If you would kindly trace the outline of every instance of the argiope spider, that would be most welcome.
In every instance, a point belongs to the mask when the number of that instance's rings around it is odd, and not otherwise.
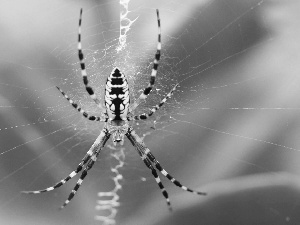
[[[23,193],[34,194],[51,191],[61,186],[76,175],[83,169],[82,173],[74,188],[67,199],[61,207],[64,208],[72,199],[80,187],[85,177],[96,161],[99,154],[111,135],[115,145],[119,142],[122,146],[124,142],[124,135],[128,138],[139,154],[144,163],[151,171],[171,211],[171,206],[167,191],[165,189],[156,170],[156,169],[175,185],[186,191],[200,195],[205,195],[207,193],[195,191],[183,185],[166,171],[160,164],[134,130],[129,124],[129,121],[138,120],[144,120],[155,113],[172,95],[175,90],[177,85],[172,89],[160,103],[151,109],[149,113],[133,116],[132,113],[141,102],[147,98],[154,85],[160,58],[161,54],[161,34],[159,13],[156,9],[158,25],[158,42],[152,72],[150,78],[150,82],[136,101],[131,106],[130,103],[128,83],[125,76],[118,68],[114,68],[112,72],[107,78],[105,90],[105,106],[104,108],[95,94],[91,86],[89,86],[82,49],[81,40],[81,32],[82,10],[81,8],[79,21],[78,40],[78,52],[83,80],[86,90],[91,97],[100,109],[102,113],[100,117],[96,116],[90,115],[81,108],[74,102],[58,87],[57,88],[73,107],[78,111],[86,118],[93,121],[105,122],[104,128],[94,143],[84,157],[75,170],[71,172],[68,176],[52,186],[42,190],[32,191],[23,191]]]

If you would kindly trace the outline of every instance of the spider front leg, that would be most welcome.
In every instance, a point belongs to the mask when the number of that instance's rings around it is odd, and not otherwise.
[[[161,54],[161,29],[160,22],[159,11],[157,8],[156,13],[157,13],[158,31],[158,37],[157,50],[155,56],[155,58],[153,64],[153,68],[151,73],[149,85],[145,88],[143,92],[139,97],[129,108],[129,112],[133,112],[140,103],[147,98],[147,97],[150,93],[154,85],[158,68],[160,58]]]
[[[86,118],[92,121],[94,121],[107,122],[108,118],[106,115],[102,115],[101,117],[97,116],[90,115],[86,112],[82,108],[78,106],[78,104],[74,102],[74,101],[70,99],[68,95],[66,95],[62,89],[57,86],[56,87],[61,93],[69,102],[72,106]]]
[[[172,209],[169,197],[167,192],[160,179],[160,178],[157,173],[155,169],[150,161],[145,154],[139,151],[138,151],[141,157],[141,158],[145,164],[151,171],[153,176],[154,176],[155,180],[159,187],[162,193],[165,198],[170,211],[172,211]]]
[[[168,179],[175,185],[184,190],[198,195],[206,195],[206,193],[204,192],[195,191],[183,185],[176,179],[172,176],[163,168],[150,151],[143,142],[141,138],[135,132],[131,126],[126,134],[126,135],[133,145],[136,148],[142,159],[149,169],[150,168],[152,171],[152,173],[156,180],[159,186],[163,193],[163,194],[167,201],[168,205],[170,205],[170,202],[168,198],[168,195],[164,188],[158,176],[156,177],[153,166],[155,166],[157,170],[159,170],[161,173],[163,175]]]
[[[151,171],[153,176],[154,176],[155,180],[159,187],[162,193],[165,198],[170,211],[172,211],[172,209],[170,201],[168,194],[161,181],[160,178],[157,173],[150,160],[148,159],[146,154],[141,150],[141,146],[139,144],[131,134],[129,131],[126,135],[127,137],[136,148],[141,158],[145,164]]]
[[[61,208],[65,207],[70,201],[74,196],[76,192],[79,188],[83,181],[83,180],[87,174],[87,171],[91,169],[99,154],[101,150],[104,146],[110,136],[107,129],[105,128],[104,128],[94,143],[84,157],[75,170],[71,172],[68,176],[57,183],[53,186],[49,187],[45,189],[34,191],[22,191],[22,193],[29,194],[37,194],[51,191],[63,185],[75,176],[84,168],[84,169],[76,185],[69,196],[69,197]]]
[[[82,173],[80,177],[75,186],[69,195],[67,199],[64,203],[60,208],[61,209],[63,209],[73,198],[80,187],[89,170],[91,169],[96,161],[101,149],[100,147],[99,149],[97,149],[95,153],[91,156],[86,165],[85,168]]]

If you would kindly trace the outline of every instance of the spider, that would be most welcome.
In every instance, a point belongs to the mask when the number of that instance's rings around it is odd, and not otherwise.
[[[61,207],[62,210],[72,199],[80,187],[89,170],[92,168],[104,146],[111,136],[113,143],[123,145],[125,135],[136,149],[142,160],[151,171],[163,195],[170,210],[172,210],[168,194],[162,183],[158,174],[157,170],[175,185],[186,191],[199,195],[205,195],[207,193],[195,191],[183,185],[166,171],[157,160],[134,130],[128,121],[141,120],[145,120],[156,112],[172,95],[178,84],[172,89],[160,103],[151,109],[149,113],[144,113],[140,115],[133,115],[134,111],[141,102],[147,98],[154,85],[160,58],[161,54],[161,32],[159,10],[156,10],[158,25],[158,42],[153,67],[150,78],[150,82],[136,101],[130,105],[130,101],[128,83],[124,74],[116,66],[106,80],[104,107],[89,84],[87,74],[85,67],[84,56],[82,51],[81,36],[82,8],[80,11],[78,35],[78,53],[83,81],[87,92],[101,110],[101,116],[94,116],[87,113],[72,100],[58,86],[57,88],[61,93],[69,102],[72,106],[86,118],[92,121],[106,122],[99,136],[83,158],[75,170],[71,172],[68,176],[52,186],[42,190],[32,191],[23,191],[23,193],[30,194],[36,194],[51,191],[65,184],[82,170],[81,176],[67,199]]]

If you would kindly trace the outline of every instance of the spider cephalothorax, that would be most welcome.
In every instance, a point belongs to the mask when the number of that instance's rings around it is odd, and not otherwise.
[[[110,120],[106,123],[106,127],[108,131],[112,136],[112,140],[115,146],[117,143],[121,143],[119,144],[122,145],[124,144],[124,137],[125,135],[128,131],[129,126],[128,121],[117,120]]]
[[[80,12],[78,39],[78,54],[80,62],[81,72],[86,90],[90,96],[101,110],[101,116],[96,116],[90,115],[75,103],[58,87],[57,88],[73,107],[77,110],[86,118],[92,121],[96,121],[105,122],[104,127],[96,140],[84,157],[75,170],[71,172],[68,176],[57,183],[53,186],[42,190],[32,191],[25,191],[24,193],[38,194],[39,193],[51,191],[61,186],[76,175],[82,170],[83,171],[77,183],[67,199],[61,208],[64,208],[71,200],[81,185],[88,172],[92,167],[96,161],[99,154],[111,136],[114,144],[118,143],[123,144],[125,135],[135,148],[145,164],[151,171],[162,193],[166,200],[170,210],[171,208],[169,197],[157,173],[157,170],[174,184],[184,190],[200,195],[204,195],[207,193],[195,191],[183,185],[166,171],[159,163],[140,137],[137,135],[132,126],[129,125],[129,121],[136,120],[144,120],[153,115],[172,95],[178,85],[175,86],[160,103],[153,107],[147,114],[133,115],[134,110],[138,107],[141,101],[146,99],[151,91],[155,81],[156,76],[161,53],[161,41],[159,10],[157,10],[158,32],[158,43],[149,83],[137,100],[131,106],[130,104],[128,83],[124,74],[116,66],[108,77],[106,82],[104,102],[105,108],[95,94],[92,87],[89,85],[84,60],[81,43],[81,32],[82,8]]]

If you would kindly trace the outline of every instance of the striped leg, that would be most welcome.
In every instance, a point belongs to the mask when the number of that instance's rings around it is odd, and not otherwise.
[[[34,191],[22,191],[22,193],[29,194],[37,194],[51,191],[63,185],[68,181],[78,174],[82,169],[84,165],[89,163],[90,162],[92,157],[97,153],[94,153],[100,151],[102,147],[103,147],[110,136],[110,134],[108,134],[106,128],[102,130],[102,131],[92,146],[86,154],[75,170],[71,172],[68,176],[57,183],[53,186],[49,187],[45,189]]]
[[[156,171],[151,164],[151,168],[150,168],[152,172],[152,174],[154,177],[159,187],[160,188],[162,193],[166,200],[169,210],[172,211],[172,209],[169,197],[168,198],[168,194],[161,181],[159,176],[158,175]]]
[[[20,193],[29,194],[39,194],[44,192],[48,192],[53,190],[63,185],[69,180],[71,179],[79,173],[82,169],[84,164],[86,164],[89,159],[90,159],[92,155],[92,151],[90,150],[89,150],[76,169],[72,172],[65,178],[60,181],[53,186],[49,187],[45,189],[34,191],[23,191]]]
[[[176,179],[172,176],[164,169],[162,168],[160,164],[153,155],[147,147],[145,150],[145,153],[152,163],[154,163],[155,167],[167,178],[174,184],[184,190],[198,195],[206,195],[206,193],[204,192],[195,191],[183,185]]]
[[[68,198],[60,208],[61,209],[62,209],[69,204],[69,203],[73,198],[83,182],[83,181],[86,176],[88,172],[93,166],[96,161],[101,149],[97,149],[99,150],[94,154],[92,155],[87,164],[80,177],[75,186],[68,197]]]
[[[160,109],[169,98],[171,98],[174,92],[179,84],[176,84],[173,88],[160,103],[151,109],[149,113],[144,113],[140,115],[136,115],[131,117],[128,117],[128,121],[137,120],[145,120],[149,117],[153,115],[156,111]]]
[[[157,49],[153,65],[152,73],[151,73],[149,85],[147,86],[143,92],[135,102],[130,106],[129,111],[129,112],[133,112],[136,108],[141,102],[143,100],[145,100],[151,91],[154,85],[157,72],[160,58],[161,54],[161,29],[160,22],[159,11],[157,8],[156,13],[157,13],[158,29],[158,40]]]
[[[168,206],[170,211],[172,211],[171,203],[169,197],[168,193],[166,190],[159,177],[151,162],[144,153],[142,149],[144,147],[137,140],[132,134],[132,132],[136,133],[131,129],[126,135],[127,137],[138,152],[146,166],[151,170],[153,177],[154,175],[155,180],[161,191],[166,200]]]
[[[80,13],[79,23],[78,34],[78,55],[80,62],[81,72],[83,80],[86,90],[90,96],[101,110],[101,112],[105,112],[105,110],[100,101],[97,97],[93,90],[91,86],[89,86],[88,81],[87,74],[85,66],[84,57],[82,49],[81,38],[81,30],[82,16],[82,12],[83,10],[81,8]]]
[[[74,103],[74,101],[69,98],[68,95],[65,94],[64,91],[57,86],[56,87],[61,93],[69,102],[72,106],[86,118],[92,121],[94,121],[107,122],[108,118],[106,117],[102,117],[90,115],[84,110],[77,105],[79,104]]]
[[[161,181],[160,178],[157,173],[155,169],[150,161],[144,153],[139,149],[139,145],[136,145],[137,150],[139,153],[143,161],[148,168],[152,171],[152,175],[154,176],[155,180],[159,187],[162,193],[165,198],[170,211],[172,210],[172,209],[169,197],[168,198],[168,194]]]
[[[195,191],[183,185],[166,171],[167,170],[163,169],[159,162],[158,162],[154,156],[150,151],[145,145],[142,140],[136,133],[132,128],[128,131],[128,135],[127,136],[132,143],[134,143],[134,146],[137,146],[141,152],[142,155],[146,155],[146,156],[163,175],[167,178],[175,185],[186,191],[199,195],[206,195],[206,193],[202,192]]]

